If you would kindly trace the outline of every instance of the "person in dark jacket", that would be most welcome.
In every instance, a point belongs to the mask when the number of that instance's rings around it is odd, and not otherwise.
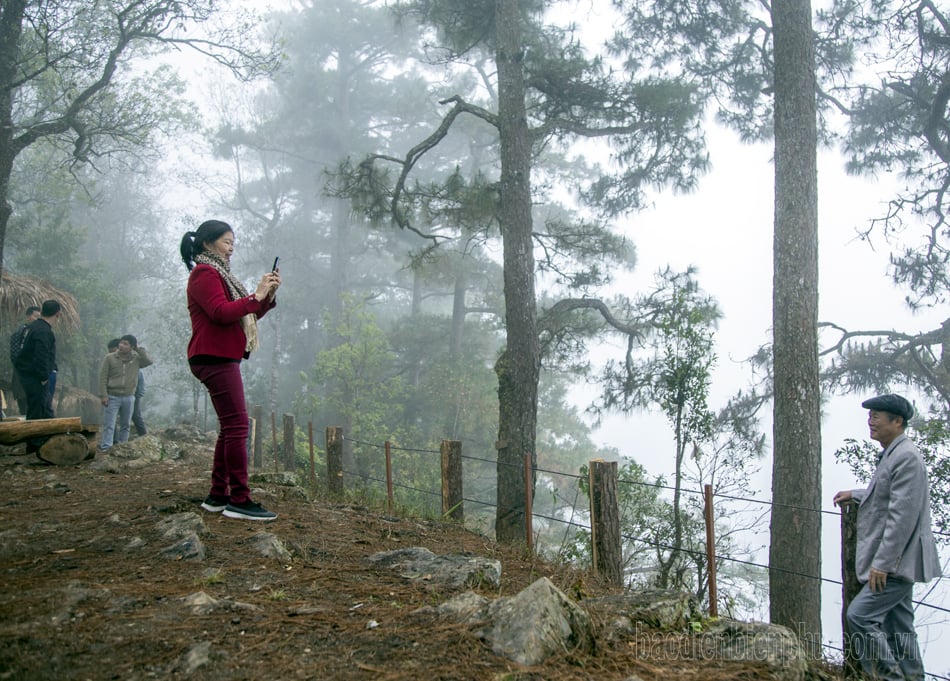
[[[60,316],[61,304],[55,300],[47,300],[42,303],[40,318],[32,322],[27,329],[26,339],[21,350],[16,359],[14,367],[26,397],[27,405],[26,420],[53,418],[52,396],[48,386],[51,376],[56,370],[56,341],[52,326]],[[27,452],[36,452],[47,438],[41,437],[27,442]]]
[[[23,323],[10,335],[10,352],[11,366],[15,367],[16,360],[22,348],[26,336],[26,332],[30,324],[41,316],[41,308],[36,306],[29,306],[25,312],[25,317]],[[19,380],[17,373],[14,367],[12,385],[12,391],[20,415],[25,415],[27,411],[27,406],[26,395]]]
[[[276,515],[251,499],[248,486],[247,447],[249,424],[240,365],[258,347],[257,320],[276,305],[276,292],[282,281],[277,270],[269,272],[262,277],[253,293],[249,294],[241,282],[230,271],[230,261],[234,247],[234,232],[226,222],[210,220],[201,224],[196,232],[187,232],[181,240],[180,254],[190,274],[187,286],[187,298],[192,328],[187,354],[191,372],[207,388],[219,422],[219,433],[215,446],[210,493],[200,506],[209,512],[222,512],[226,517],[256,520],[273,520]]]

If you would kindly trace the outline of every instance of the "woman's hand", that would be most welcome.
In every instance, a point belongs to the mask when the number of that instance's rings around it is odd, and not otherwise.
[[[254,294],[258,301],[262,302],[266,299],[272,299],[276,294],[276,290],[280,285],[281,281],[279,273],[275,272],[269,272],[262,277]]]
[[[278,269],[270,273],[272,285],[268,298],[269,300],[273,300],[276,296],[277,289],[279,288],[282,282]]]

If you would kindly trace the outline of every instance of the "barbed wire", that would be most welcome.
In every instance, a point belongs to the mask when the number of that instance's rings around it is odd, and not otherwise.
[[[748,497],[743,497],[715,492],[712,497],[736,501],[748,502],[832,516],[840,516],[840,511],[824,509],[817,509],[809,507]],[[618,477],[618,483],[671,491],[676,491],[675,487],[658,483],[632,480]],[[463,459],[467,458],[471,460],[513,468],[522,469],[524,465],[462,455]],[[535,466],[533,470],[537,472],[541,472],[582,481],[583,476],[543,468]],[[697,495],[704,495],[703,491],[686,487],[678,490],[682,493]],[[950,537],[950,533],[933,530],[933,535]]]
[[[796,571],[723,555],[715,554],[714,558],[719,561],[729,562],[814,580],[841,586],[841,580],[807,574]],[[777,506],[828,515],[839,515],[837,511],[832,511],[719,493],[713,493],[713,497],[735,501],[749,502],[772,506]],[[704,552],[682,547],[678,549],[666,543],[641,537],[621,534],[622,539],[642,543],[669,551],[677,550],[688,555],[706,556]],[[590,532],[591,526],[534,512],[533,517],[563,524]],[[462,459],[520,469],[525,467],[519,464],[476,457],[461,454]],[[619,478],[618,483],[676,491],[675,487],[661,484]],[[535,472],[581,481],[583,476],[534,466]],[[441,492],[435,492],[400,483],[393,482],[393,487],[412,491],[420,494],[441,498]],[[525,512],[523,508],[513,508],[505,509],[497,504],[462,496],[463,501],[501,510]],[[913,600],[914,604],[950,614],[950,609],[923,601]],[[386,485],[386,480],[349,471],[344,471],[348,475]],[[390,450],[394,450],[438,454],[442,453],[437,450],[397,447],[390,446]],[[345,441],[384,450],[385,445],[343,437]],[[681,492],[700,495],[705,493],[689,488],[680,488]],[[572,508],[572,518],[576,512],[576,497]],[[938,535],[950,536],[940,532],[933,532]],[[932,593],[934,586],[925,595]]]
[[[441,454],[441,450],[436,450],[416,448],[410,448],[397,446],[390,443],[390,451],[404,451],[424,453]],[[347,442],[350,442],[379,449],[385,449],[385,443],[381,445],[377,443],[373,443],[350,438],[343,436],[341,439]]]

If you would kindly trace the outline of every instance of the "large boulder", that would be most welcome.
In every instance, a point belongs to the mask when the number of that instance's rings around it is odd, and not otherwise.
[[[412,581],[420,581],[435,587],[459,588],[485,586],[496,590],[500,584],[501,565],[499,561],[476,556],[454,554],[440,556],[423,547],[413,547],[372,554],[367,560],[376,565],[397,571],[404,577]]]
[[[582,653],[591,653],[594,646],[593,628],[587,612],[573,602],[546,578],[542,577],[513,597],[499,598],[488,606],[488,625],[481,630],[480,635],[491,645],[494,652],[523,665],[539,665],[551,655],[566,650],[577,650]]]
[[[477,634],[490,645],[494,652],[520,664],[536,666],[552,655],[567,650],[578,650],[584,653],[592,652],[594,645],[593,627],[586,612],[572,601],[546,578],[541,578],[515,596],[490,600],[473,592],[466,592],[440,605],[421,608],[414,612],[421,616],[430,615],[477,627]]]

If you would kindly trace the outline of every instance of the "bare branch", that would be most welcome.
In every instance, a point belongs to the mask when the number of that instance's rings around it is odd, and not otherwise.
[[[377,156],[377,158],[385,158],[401,165],[401,172],[395,184],[391,201],[391,211],[394,219],[399,227],[412,231],[430,239],[437,239],[435,235],[425,235],[415,229],[399,209],[399,202],[409,175],[416,163],[428,152],[434,148],[445,138],[458,116],[464,113],[468,113],[484,120],[496,128],[498,124],[497,116],[484,109],[465,102],[459,95],[440,101],[440,104],[454,103],[453,107],[445,116],[439,126],[431,135],[408,151],[404,159],[396,159],[385,156]]]
[[[834,354],[843,354],[849,342],[858,338],[873,339],[884,339],[889,342],[902,342],[899,350],[894,354],[898,354],[911,349],[934,344],[942,341],[944,334],[943,328],[934,330],[921,334],[908,334],[891,329],[879,330],[848,331],[839,325],[829,322],[819,322],[818,329],[827,328],[839,331],[841,335],[836,343],[822,350],[818,355],[823,356]]]

